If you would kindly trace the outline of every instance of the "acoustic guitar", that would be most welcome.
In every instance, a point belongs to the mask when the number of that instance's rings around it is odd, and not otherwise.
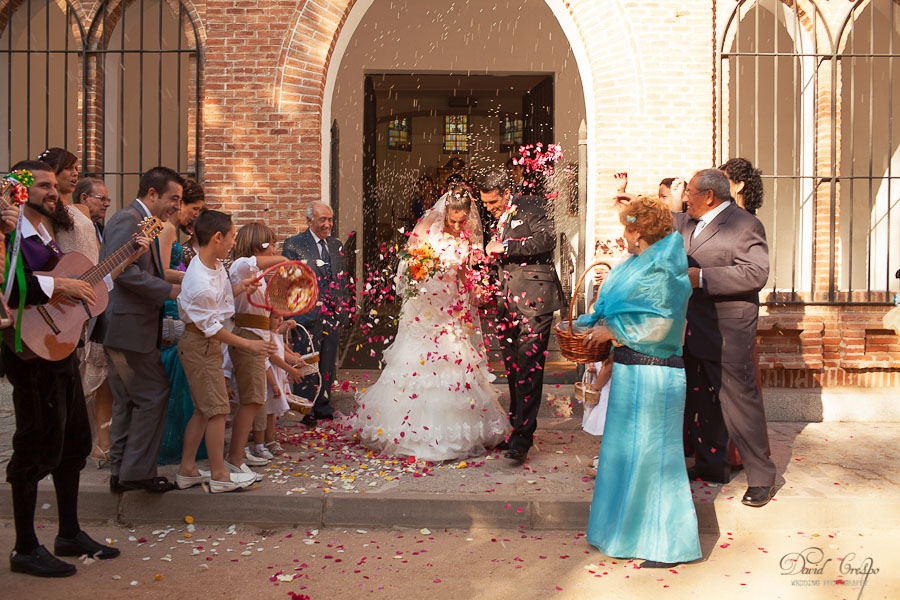
[[[95,266],[83,255],[73,252],[64,254],[51,271],[33,273],[54,277],[67,277],[90,282],[96,296],[96,303],[92,306],[81,300],[57,293],[46,304],[27,306],[23,312],[21,334],[22,341],[35,355],[50,361],[57,361],[67,357],[74,351],[80,339],[85,321],[102,313],[108,305],[108,292],[104,278],[128,260],[140,248],[135,240],[130,240]],[[162,231],[163,223],[155,217],[146,217],[139,225],[140,235],[153,239]]]

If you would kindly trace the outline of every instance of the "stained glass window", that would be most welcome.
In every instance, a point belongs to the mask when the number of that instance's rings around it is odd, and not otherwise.
[[[388,148],[396,150],[411,151],[411,118],[401,117],[389,121],[388,128]]]
[[[508,117],[502,119],[500,125],[500,143],[503,151],[507,151],[513,149],[522,144],[523,140],[523,120],[518,118]]]
[[[457,153],[464,153],[468,152],[468,115],[449,115],[445,116],[444,139],[444,152]]]

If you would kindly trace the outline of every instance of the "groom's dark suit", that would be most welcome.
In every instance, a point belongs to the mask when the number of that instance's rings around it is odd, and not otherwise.
[[[510,421],[513,429],[508,442],[511,449],[526,451],[532,446],[537,417],[542,397],[542,386],[547,347],[554,312],[564,304],[563,292],[554,265],[554,252],[556,241],[553,219],[542,199],[534,196],[514,196],[512,200],[515,210],[500,233],[507,250],[500,258],[499,281],[501,294],[498,300],[498,325],[497,329],[507,373],[510,396]]]
[[[697,222],[685,213],[674,213],[675,227],[684,237],[689,266],[701,268],[702,286],[694,289],[688,308],[684,353],[687,381],[685,419],[698,455],[696,467],[699,474],[729,479],[728,445],[729,435],[738,449],[747,473],[748,486],[773,486],[775,481],[775,465],[767,454],[768,442],[765,416],[759,389],[756,385],[753,357],[759,305],[759,292],[767,281],[769,270],[768,251],[764,227],[755,217],[732,202],[692,239]]]

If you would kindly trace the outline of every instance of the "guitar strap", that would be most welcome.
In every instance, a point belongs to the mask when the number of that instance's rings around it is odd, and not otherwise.
[[[6,284],[6,288],[4,292],[4,301],[8,301],[12,290],[12,281],[14,277],[17,281],[19,292],[19,299],[14,330],[14,349],[16,353],[21,353],[23,349],[21,338],[21,322],[25,304],[26,290],[23,261],[19,260],[21,252],[22,226],[25,212],[20,210],[16,229],[12,233],[14,240],[11,253],[7,252],[4,268],[4,273]]]

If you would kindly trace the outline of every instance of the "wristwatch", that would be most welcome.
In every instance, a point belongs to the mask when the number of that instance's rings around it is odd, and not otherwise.
[[[508,254],[508,252],[509,240],[502,240],[501,243],[503,247],[504,250],[504,254]]]

